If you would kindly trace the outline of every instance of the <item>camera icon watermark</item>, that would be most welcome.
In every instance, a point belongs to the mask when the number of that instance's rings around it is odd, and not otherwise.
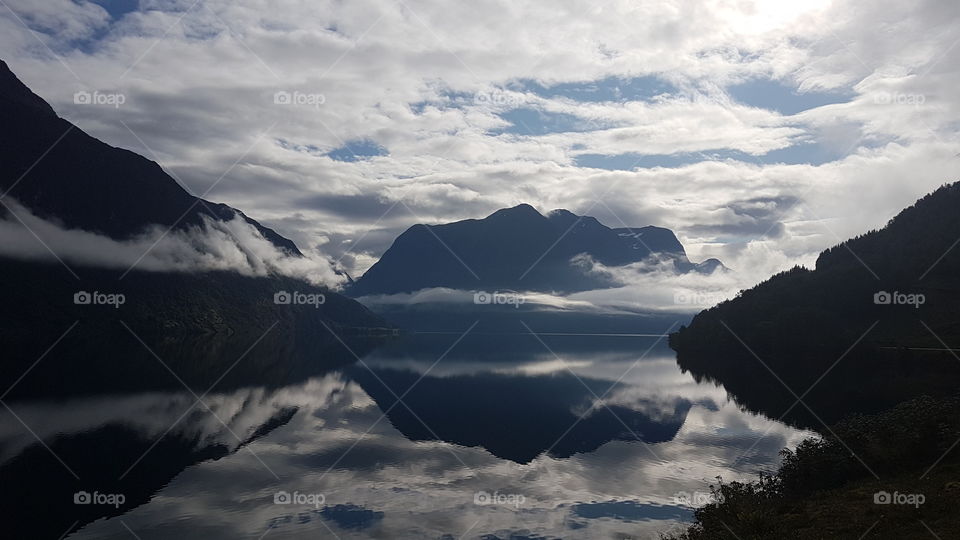
[[[921,494],[910,494],[895,492],[891,493],[884,491],[879,491],[873,494],[873,498],[874,504],[881,505],[889,505],[893,504],[900,505],[909,505],[917,508],[925,503],[925,495]]]
[[[700,306],[715,305],[727,299],[724,295],[717,293],[696,292],[676,291],[673,300],[675,305],[683,305]]]
[[[526,297],[514,291],[495,291],[491,292],[483,291],[476,291],[473,295],[473,302],[477,305],[512,305],[516,308],[525,303]]]
[[[674,494],[673,498],[674,504],[682,506],[693,507],[700,507],[716,501],[712,493],[696,491],[692,492],[681,491]]]
[[[879,92],[874,94],[874,103],[878,105],[901,105],[919,107],[925,103],[927,97],[923,94],[892,92]]]
[[[891,293],[886,291],[879,291],[873,295],[873,302],[877,305],[911,305],[917,309],[925,303],[925,295],[918,293],[913,293],[909,294],[896,291]]]
[[[325,295],[321,293],[303,293],[296,291],[291,292],[285,291],[279,291],[274,294],[273,299],[274,303],[278,305],[307,305],[316,308],[325,303]]]
[[[83,90],[74,93],[73,98],[74,104],[81,105],[91,105],[112,106],[117,109],[126,102],[126,97],[123,93],[117,92],[101,92],[96,89],[93,93]]]
[[[280,90],[273,94],[273,103],[277,105],[311,106],[317,108],[326,103],[325,95],[320,93],[306,93],[298,91],[289,92],[291,91]]]
[[[126,302],[125,295],[121,293],[104,293],[97,291],[90,292],[84,291],[79,291],[73,294],[73,303],[77,305],[103,305],[112,306],[117,309]]]
[[[291,492],[281,491],[277,491],[274,495],[274,504],[286,505],[313,506],[319,508],[325,504],[325,495],[321,493],[301,493],[298,491]]]
[[[479,491],[474,494],[474,504],[479,505],[501,505],[512,506],[518,508],[525,503],[525,496],[521,494],[507,494],[496,491],[492,493],[484,491]]]
[[[125,494],[102,493],[95,491],[91,493],[86,491],[79,491],[74,493],[73,498],[74,505],[110,505],[118,508],[124,504],[126,499]]]
[[[474,103],[480,105],[486,105],[488,104],[498,106],[516,107],[522,105],[525,100],[522,95],[509,92],[505,92],[501,90],[496,90],[491,92],[479,92],[474,95]]]

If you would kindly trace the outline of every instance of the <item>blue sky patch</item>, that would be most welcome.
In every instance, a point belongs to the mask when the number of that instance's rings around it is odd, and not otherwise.
[[[527,107],[520,107],[498,114],[503,119],[512,124],[508,127],[491,130],[491,134],[498,134],[505,133],[521,135],[542,135],[550,133],[575,132],[589,131],[608,128],[612,126],[598,124],[567,113],[549,112]]]
[[[572,505],[572,514],[581,518],[590,519],[610,518],[629,522],[655,520],[689,520],[693,515],[693,510],[679,506],[667,506],[648,503],[640,503],[633,501],[610,501],[606,502],[580,503]]]
[[[626,153],[613,155],[597,154],[581,154],[574,157],[575,164],[580,167],[614,170],[634,170],[638,168],[671,167],[677,167],[704,160],[701,156],[690,154],[658,155],[644,155],[636,153]]]
[[[371,527],[384,518],[384,512],[370,510],[358,505],[349,503],[347,504],[339,504],[335,506],[327,506],[320,512],[326,519],[334,522],[342,529],[358,531]]]
[[[660,167],[674,168],[706,161],[716,161],[733,160],[761,165],[780,164],[808,164],[816,166],[841,159],[847,155],[833,146],[815,142],[801,142],[789,147],[769,152],[763,155],[752,155],[738,150],[715,150],[700,152],[688,152],[665,155],[661,154],[644,155],[636,153],[629,153],[608,155],[602,154],[581,154],[574,157],[575,164],[580,167],[613,170],[631,170]]]
[[[611,102],[648,101],[658,95],[675,93],[678,89],[671,84],[655,76],[644,76],[629,78],[609,77],[594,81],[560,83],[549,86],[545,86],[534,80],[522,80],[507,87],[513,90],[530,92],[547,99],[560,98],[566,98],[581,102]]]
[[[775,150],[761,156],[754,156],[747,154],[734,158],[743,161],[761,164],[801,164],[820,165],[846,157],[838,149],[818,142],[802,142],[786,148]]]
[[[139,0],[93,0],[94,3],[104,8],[111,16],[116,21],[126,14],[138,10],[139,6]]]
[[[67,40],[62,43],[54,43],[51,48],[66,54],[74,50],[78,50],[88,54],[96,52],[101,43],[109,34],[112,29],[112,23],[120,19],[127,14],[139,10],[140,0],[92,0],[92,3],[101,7],[110,15],[112,20],[101,26],[90,27],[90,34],[83,37]],[[28,18],[25,23],[31,30],[49,34],[54,33],[57,29],[45,27]]]
[[[776,111],[784,115],[792,115],[803,111],[830,104],[843,103],[851,100],[852,94],[844,92],[810,92],[798,93],[795,88],[780,81],[765,79],[755,79],[740,84],[727,87],[728,93],[737,101],[746,105]]]
[[[293,151],[311,154],[315,155],[323,153],[318,146],[310,144],[297,144],[282,138],[280,139],[276,139],[277,144],[282,148]]]
[[[344,146],[335,149],[327,153],[329,157],[337,161],[354,162],[366,158],[388,154],[387,149],[372,141],[364,139],[346,142]]]
[[[422,114],[424,110],[427,106],[433,106],[441,109],[449,107],[459,108],[474,104],[476,101],[474,94],[466,92],[454,91],[446,89],[438,92],[438,99],[433,99],[414,102],[409,104],[410,109],[416,114]]]

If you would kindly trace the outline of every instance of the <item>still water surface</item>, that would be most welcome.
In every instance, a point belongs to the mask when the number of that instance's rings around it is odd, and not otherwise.
[[[350,366],[280,387],[250,386],[198,397],[186,390],[88,396],[61,400],[21,400],[0,411],[0,480],[25,486],[24,496],[9,502],[26,529],[54,539],[67,530],[76,539],[223,538],[654,538],[691,520],[693,506],[703,503],[717,475],[727,481],[750,478],[779,464],[778,451],[812,435],[765,417],[741,411],[721,386],[698,382],[678,369],[673,353],[658,338],[563,336],[513,338],[484,336],[431,335],[408,338],[376,350]],[[123,495],[123,504],[74,504],[79,490],[109,502],[105,495]]]

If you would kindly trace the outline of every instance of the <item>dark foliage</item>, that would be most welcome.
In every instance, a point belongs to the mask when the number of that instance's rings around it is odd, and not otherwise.
[[[854,238],[821,253],[814,270],[797,267],[777,275],[732,299],[697,315],[689,326],[672,335],[669,343],[678,353],[679,365],[699,377],[721,381],[745,406],[779,416],[789,410],[787,418],[799,424],[823,429],[822,421],[836,421],[842,413],[853,411],[878,411],[923,393],[940,394],[952,392],[960,380],[960,365],[950,352],[926,350],[960,345],[960,320],[956,317],[960,298],[960,249],[953,249],[960,236],[960,183],[943,186],[900,213],[883,229]],[[875,295],[881,291],[923,295],[926,301],[920,306],[875,304]],[[814,389],[799,406],[789,407],[815,383]]]
[[[782,538],[932,538],[920,520],[945,539],[960,531],[960,516],[954,511],[956,482],[945,481],[955,476],[960,454],[946,452],[960,437],[960,400],[953,398],[937,399],[922,397],[902,404],[880,414],[851,416],[834,427],[826,438],[805,440],[794,451],[783,450],[783,465],[774,475],[762,475],[754,482],[720,482],[712,488],[715,501],[695,511],[695,523],[684,533],[670,538],[674,540],[748,540]],[[879,491],[924,495],[925,501],[920,506],[876,505],[872,494]]]

